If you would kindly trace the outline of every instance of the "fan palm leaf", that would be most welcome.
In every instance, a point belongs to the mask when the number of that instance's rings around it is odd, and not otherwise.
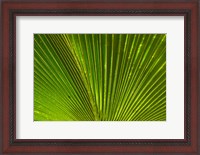
[[[153,121],[166,121],[166,34],[34,34],[34,121],[54,121],[58,120],[63,121]]]

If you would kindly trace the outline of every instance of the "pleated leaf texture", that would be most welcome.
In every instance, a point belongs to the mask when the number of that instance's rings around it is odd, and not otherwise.
[[[34,121],[166,121],[166,34],[34,34]]]

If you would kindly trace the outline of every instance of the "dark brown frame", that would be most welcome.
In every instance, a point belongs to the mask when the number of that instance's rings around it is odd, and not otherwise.
[[[163,154],[167,153],[170,154],[188,154],[195,155],[200,154],[200,126],[200,108],[198,96],[199,95],[199,73],[198,69],[200,69],[198,62],[200,60],[198,44],[199,40],[199,26],[200,4],[198,0],[133,0],[99,1],[95,0],[91,1],[83,1],[79,0],[74,2],[69,0],[32,0],[28,1],[4,0],[1,3],[1,21],[2,25],[0,43],[1,47],[0,52],[1,63],[0,71],[1,75],[0,92],[0,97],[1,101],[0,108],[0,138],[0,154],[20,153],[20,154],[24,152],[37,154],[50,153],[114,153],[139,153],[152,154],[156,153]],[[44,140],[18,140],[15,138],[16,128],[15,130],[16,124],[15,112],[16,106],[16,79],[15,75],[16,71],[15,67],[16,59],[15,61],[16,53],[15,44],[16,40],[15,27],[15,20],[18,15],[25,16],[34,15],[39,16],[44,15],[61,16],[65,15],[69,16],[84,15],[94,16],[99,15],[105,16],[109,15],[116,16],[139,16],[143,15],[154,16],[161,16],[165,15],[170,16],[184,16],[185,22],[185,51],[184,55],[185,63],[184,70],[185,84],[185,97],[184,101],[185,111],[185,138],[182,140],[177,139],[173,140],[166,140],[162,139],[158,140],[142,140],[138,139],[124,140],[126,139],[118,140],[88,140]]]

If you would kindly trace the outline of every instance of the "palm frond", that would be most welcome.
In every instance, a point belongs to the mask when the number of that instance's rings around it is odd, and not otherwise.
[[[34,121],[53,121],[57,120],[64,121],[116,121],[166,121],[166,34],[34,34]]]

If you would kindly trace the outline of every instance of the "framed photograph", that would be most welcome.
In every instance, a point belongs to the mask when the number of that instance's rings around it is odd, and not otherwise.
[[[1,21],[2,25],[1,34],[1,90],[0,95],[2,103],[1,108],[1,154],[24,153],[29,154],[43,154],[47,153],[56,154],[108,153],[113,154],[139,153],[150,154],[190,154],[195,155],[200,154],[200,134],[198,128],[200,128],[200,108],[198,99],[199,93],[199,44],[199,0],[140,1],[136,0],[118,1],[69,1],[65,0],[51,1],[43,0],[21,1],[8,0],[1,2]]]

